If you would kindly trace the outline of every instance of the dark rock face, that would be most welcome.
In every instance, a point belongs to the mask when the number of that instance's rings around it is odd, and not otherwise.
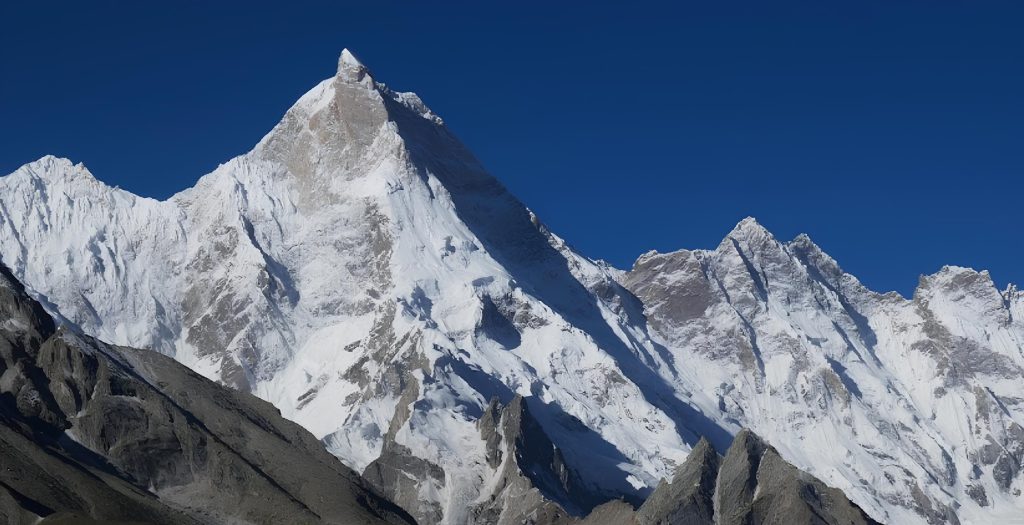
[[[585,502],[588,498],[586,491],[580,484],[574,471],[566,464],[561,450],[554,445],[541,426],[531,413],[526,399],[517,395],[505,408],[502,415],[502,424],[504,436],[508,443],[507,453],[515,458],[515,464],[531,481],[538,489],[552,500],[564,502]]]
[[[219,386],[170,359],[154,352],[115,347],[59,328],[4,267],[0,266],[0,523],[84,523],[166,523],[171,524],[258,523],[412,523],[408,514],[375,493],[360,477],[327,453],[316,439],[300,427],[283,419],[275,408],[257,398]]]
[[[432,502],[423,501],[419,496],[419,487],[427,482],[443,486],[445,482],[445,473],[440,467],[411,453],[408,448],[392,441],[385,444],[379,458],[370,463],[362,474],[370,485],[410,512],[421,523],[438,523],[443,517],[443,511],[440,506]]]
[[[736,436],[732,445],[727,452],[720,471],[716,485],[716,506],[717,522],[722,525],[741,525],[747,523],[751,510],[754,494],[758,487],[758,470],[760,462],[766,451],[766,445],[750,432],[744,431]]]
[[[516,524],[522,523],[541,524],[568,524],[574,520],[568,512],[581,513],[572,502],[587,501],[585,490],[580,486],[574,471],[565,463],[560,450],[554,445],[531,413],[526,399],[517,395],[508,404],[501,406],[496,399],[492,400],[478,423],[482,438],[487,445],[488,463],[499,470],[500,477],[489,500],[473,509],[472,522],[477,523]]]
[[[580,481],[578,474],[565,460],[561,450],[554,444],[530,409],[530,399],[516,395],[503,405],[496,396],[491,400],[476,424],[486,451],[486,464],[496,473],[488,483],[488,492],[462,509],[463,515],[445,515],[440,507],[419,497],[419,491],[424,482],[440,486],[446,483],[446,474],[440,467],[416,457],[405,447],[389,438],[380,457],[369,465],[362,474],[372,486],[413,514],[419,523],[430,524],[448,520],[458,523],[505,525],[550,525],[574,523],[601,499]],[[627,505],[630,514],[634,508]]]
[[[751,511],[752,523],[759,524],[772,524],[805,523],[837,525],[876,523],[858,507],[850,502],[841,491],[828,487],[818,480],[801,471],[781,458],[773,448],[768,448],[762,457],[757,473],[757,486],[759,490],[752,503]]]
[[[865,525],[877,523],[846,498],[841,491],[826,486],[820,481],[783,460],[776,450],[745,429],[735,439],[724,458],[720,458],[706,440],[701,440],[677,471],[671,483],[663,481],[636,512],[623,502],[612,502],[596,508],[582,523],[589,525],[794,525]]]
[[[702,439],[693,450],[685,462],[678,468],[671,483],[663,481],[638,510],[638,518],[641,523],[657,525],[697,525],[714,523],[714,511],[717,475],[719,471],[720,459],[717,453],[706,439]]]

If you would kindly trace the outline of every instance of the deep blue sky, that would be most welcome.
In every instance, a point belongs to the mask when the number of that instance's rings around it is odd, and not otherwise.
[[[478,2],[275,2],[178,2],[164,9],[151,2],[4,2],[0,15],[0,174],[49,153],[84,162],[99,179],[144,195],[164,198],[186,187],[220,163],[251,148],[302,93],[334,72],[338,51],[349,46],[381,79],[397,89],[416,91],[499,177],[553,229],[587,254],[626,268],[644,250],[713,247],[742,217],[753,215],[784,240],[804,231],[873,289],[912,292],[918,277],[948,263],[990,269],[998,284],[1024,281],[1024,2],[889,1],[841,2]]]

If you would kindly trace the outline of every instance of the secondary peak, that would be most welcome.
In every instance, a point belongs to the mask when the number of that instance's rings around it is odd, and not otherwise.
[[[739,222],[730,233],[728,237],[732,237],[746,239],[756,236],[764,236],[771,237],[771,233],[753,217],[749,216]]]

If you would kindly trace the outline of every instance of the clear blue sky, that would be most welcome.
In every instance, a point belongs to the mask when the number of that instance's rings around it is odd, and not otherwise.
[[[919,276],[949,263],[991,270],[999,286],[1024,279],[1024,2],[868,1],[849,2],[502,2],[287,2],[167,2],[168,8],[145,2],[5,2],[0,8],[0,167],[3,174],[47,153],[84,162],[98,178],[143,195],[163,198],[186,187],[221,162],[250,149],[302,93],[333,72],[340,49],[350,47],[384,81],[397,89],[416,91],[478,155],[486,165],[555,230],[583,252],[626,268],[644,250],[713,247],[742,217],[753,215],[784,240],[804,231],[873,289],[911,292]]]

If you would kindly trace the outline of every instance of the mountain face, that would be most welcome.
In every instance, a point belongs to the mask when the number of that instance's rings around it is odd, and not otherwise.
[[[1018,518],[1024,508],[1024,294],[1012,287],[1000,293],[985,272],[950,267],[922,279],[913,299],[869,291],[804,236],[783,244],[750,218],[742,221],[715,250],[644,254],[628,272],[579,255],[493,179],[415,94],[391,91],[346,50],[335,74],[304,95],[253,150],[224,164],[166,202],[143,198],[98,182],[83,166],[48,156],[0,179],[0,256],[36,299],[60,321],[99,339],[164,353],[209,378],[267,399],[422,523],[513,523],[575,518],[614,498],[639,504],[682,465],[703,437],[723,453],[741,428],[751,428],[789,462],[844,493],[877,521],[895,523],[987,523]]]
[[[119,522],[173,524],[243,523],[308,523],[363,524],[412,523],[411,517],[379,496],[355,473],[330,456],[308,432],[282,418],[272,406],[253,397],[213,383],[167,357],[148,351],[114,347],[57,326],[41,306],[29,297],[5,267],[0,267],[0,522],[13,524],[50,523],[104,523]]]
[[[947,266],[935,275],[923,277],[912,299],[869,291],[804,236],[782,244],[754,221],[747,218],[715,250],[643,255],[622,281],[644,304],[652,331],[680,366],[685,383],[701,384],[706,397],[698,402],[706,411],[716,404],[721,418],[753,429],[778,448],[783,457],[843,490],[874,515],[892,522],[967,523],[1013,522],[1021,519],[1024,400],[1024,331],[1022,294],[1013,286],[1000,293],[987,273]]]

